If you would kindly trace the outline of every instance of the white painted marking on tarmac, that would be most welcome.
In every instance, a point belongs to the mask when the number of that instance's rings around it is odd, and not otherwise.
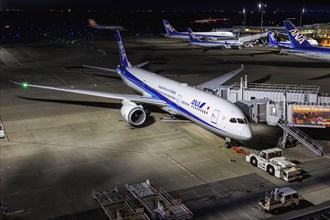
[[[25,211],[26,210],[18,210],[18,211],[7,213],[7,216],[19,214]]]

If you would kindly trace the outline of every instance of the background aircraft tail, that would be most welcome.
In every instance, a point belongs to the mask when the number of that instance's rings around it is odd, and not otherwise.
[[[92,19],[88,19],[89,26],[92,27],[93,27],[97,26],[97,24],[95,20],[91,18]]]
[[[284,21],[284,26],[285,24],[286,31],[291,42],[294,48],[301,48],[312,47],[310,43],[308,41],[305,36],[301,34],[297,28],[289,21]]]
[[[117,39],[119,51],[120,62],[120,66],[127,67],[127,66],[131,66],[131,65],[128,60],[127,57],[124,47],[124,45],[123,45],[120,33],[117,29],[115,32],[115,34]]]
[[[276,46],[278,42],[276,40],[274,36],[271,31],[269,32],[268,33],[269,41],[269,45],[272,46]]]
[[[179,32],[177,32],[174,28],[167,20],[163,20],[163,22],[165,29],[167,33],[167,34],[171,35],[172,34],[179,34]]]
[[[190,28],[186,29],[188,30],[190,42],[198,42],[201,40],[198,39]]]

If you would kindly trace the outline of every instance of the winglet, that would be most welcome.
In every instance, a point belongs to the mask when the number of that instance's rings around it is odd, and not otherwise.
[[[301,34],[297,28],[289,21],[284,21],[284,26],[285,24],[286,31],[291,42],[294,48],[301,48],[312,47],[310,43],[308,41],[305,36]]]
[[[127,67],[127,66],[131,66],[131,65],[128,60],[127,57],[124,47],[124,45],[123,45],[120,33],[117,29],[115,32],[118,44],[119,52],[120,62],[120,66]]]
[[[21,88],[26,89],[28,89],[30,85],[29,84],[27,81],[21,82],[21,83],[10,80],[9,79],[10,82],[21,86]]]

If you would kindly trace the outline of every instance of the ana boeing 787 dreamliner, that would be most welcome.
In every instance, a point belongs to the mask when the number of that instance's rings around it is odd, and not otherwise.
[[[146,109],[141,104],[150,104],[158,106],[165,111],[172,115],[177,115],[185,117],[199,125],[209,130],[226,138],[226,147],[230,146],[230,138],[238,140],[247,140],[251,138],[252,134],[250,126],[242,111],[234,104],[226,100],[202,90],[206,87],[211,88],[220,85],[243,70],[243,66],[233,71],[194,87],[189,86],[185,83],[181,83],[139,68],[142,65],[132,66],[128,60],[119,31],[115,31],[118,43],[120,63],[116,70],[99,67],[87,66],[86,67],[118,73],[124,82],[128,86],[141,95],[121,94],[75,89],[62,88],[14,82],[26,88],[31,87],[88,95],[107,98],[122,100],[121,114],[128,123],[134,126],[141,126],[145,121],[147,117]]]

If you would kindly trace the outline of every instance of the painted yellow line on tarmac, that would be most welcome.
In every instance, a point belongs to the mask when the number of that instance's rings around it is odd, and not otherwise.
[[[234,152],[227,150],[226,151],[226,147],[225,149],[224,146],[223,142],[221,142],[201,132],[193,128],[187,124],[186,123],[182,123],[180,124],[188,128],[194,132],[200,134],[202,136],[203,136],[208,139],[211,140],[217,144],[219,144],[222,149],[224,149],[223,151],[223,153],[224,151],[226,155],[231,161],[235,161],[234,160],[229,154],[228,156],[229,152],[232,153]]]

